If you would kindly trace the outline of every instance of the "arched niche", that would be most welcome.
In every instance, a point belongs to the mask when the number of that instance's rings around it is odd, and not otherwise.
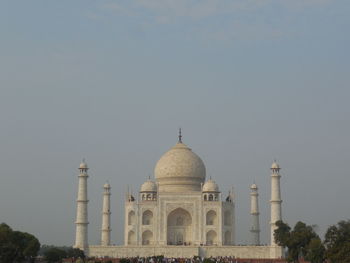
[[[143,232],[142,235],[142,245],[151,245],[153,241],[153,233],[149,230],[147,230]]]
[[[229,211],[225,211],[224,214],[224,225],[229,226],[233,225],[232,224],[232,219],[231,212]]]
[[[215,245],[217,242],[217,235],[215,231],[213,230],[211,230],[207,232],[206,237],[206,245]]]
[[[182,208],[178,208],[169,213],[169,214],[167,218],[167,244],[170,245],[190,245],[192,242],[192,218],[189,212],[186,210]]]
[[[130,232],[129,230],[128,237],[128,245],[136,245],[136,236],[135,232],[131,230]]]
[[[147,210],[143,213],[142,218],[142,224],[145,225],[152,225],[153,223],[153,213],[149,210]]]
[[[213,210],[209,210],[211,211],[207,212],[206,217],[206,225],[216,225],[217,223],[217,213]]]
[[[128,214],[128,225],[134,225],[136,222],[136,216],[134,211],[130,211]]]

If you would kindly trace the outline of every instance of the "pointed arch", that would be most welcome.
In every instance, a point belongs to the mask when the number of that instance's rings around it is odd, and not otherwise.
[[[231,231],[226,231],[224,235],[224,245],[231,245],[232,243],[231,235]]]
[[[128,225],[132,225],[136,224],[136,216],[134,211],[132,209],[128,214]]]
[[[130,232],[129,230],[128,237],[128,245],[136,245],[136,236],[135,232],[131,230]]]
[[[192,218],[189,212],[186,210],[182,208],[178,208],[169,213],[167,220],[167,244],[170,245],[176,245],[191,244],[193,240],[192,239]]]
[[[142,237],[142,245],[151,245],[153,242],[153,233],[149,230],[147,230],[143,232]]]
[[[225,211],[224,214],[224,225],[229,226],[233,225],[232,224],[232,216],[230,211]]]
[[[206,245],[215,245],[217,242],[217,235],[215,231],[213,230],[211,230],[207,232],[206,237]]]
[[[217,213],[213,210],[209,210],[211,211],[207,212],[206,217],[206,225],[216,225],[217,223]]]
[[[143,211],[142,220],[142,224],[145,225],[152,225],[153,223],[153,215],[152,211],[148,210],[147,209],[144,213]]]

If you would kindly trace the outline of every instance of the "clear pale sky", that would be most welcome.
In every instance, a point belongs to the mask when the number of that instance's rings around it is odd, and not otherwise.
[[[329,225],[350,217],[350,152],[350,51],[350,0],[157,0],[93,1],[89,0],[33,1],[3,0],[0,4],[0,221],[16,229],[37,235],[42,244],[71,245],[74,241],[78,165],[84,157],[90,167],[89,188],[89,244],[98,244],[100,239],[102,199],[102,186],[108,180],[112,187],[112,243],[121,244],[123,239],[124,195],[127,184],[132,185],[135,193],[149,175],[153,176],[153,169],[160,156],[177,142],[177,128],[183,128],[183,139],[205,162],[208,177],[213,176],[224,195],[233,184],[236,192],[237,243],[249,242],[249,187],[254,181],[259,185],[262,237],[263,244],[268,242],[270,182],[270,165],[275,157],[280,164],[284,220],[293,226],[298,220],[317,225],[321,236]]]

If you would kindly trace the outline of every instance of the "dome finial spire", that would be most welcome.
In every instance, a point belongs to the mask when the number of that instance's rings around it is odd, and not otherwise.
[[[182,143],[182,133],[181,126],[179,129],[178,142],[181,143]]]

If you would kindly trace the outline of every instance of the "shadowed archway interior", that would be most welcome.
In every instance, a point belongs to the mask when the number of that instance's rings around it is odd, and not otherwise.
[[[186,244],[189,245],[193,242],[192,237],[192,218],[189,212],[186,210],[182,208],[178,208],[169,213],[167,221],[167,244],[170,245],[182,245]]]

